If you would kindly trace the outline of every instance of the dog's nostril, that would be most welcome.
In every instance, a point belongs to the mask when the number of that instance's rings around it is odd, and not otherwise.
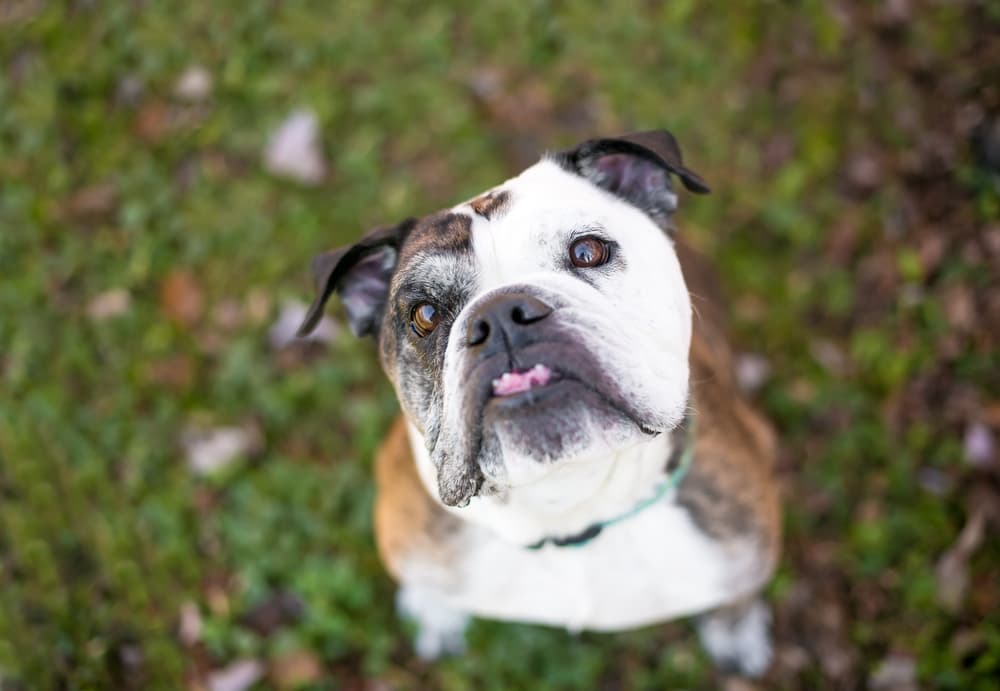
[[[546,317],[552,312],[552,308],[539,300],[529,299],[518,302],[511,307],[510,316],[513,323],[520,325],[529,325]]]
[[[469,346],[478,346],[485,342],[489,336],[490,332],[490,327],[487,321],[481,319],[475,321],[469,330],[467,340]]]

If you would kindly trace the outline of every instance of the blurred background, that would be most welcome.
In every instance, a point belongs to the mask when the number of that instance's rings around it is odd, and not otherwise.
[[[0,689],[17,689],[523,689],[993,689],[1000,674],[1000,458],[1000,6],[997,2],[903,0],[709,4],[689,2],[398,2],[0,0]],[[619,635],[571,634],[541,627],[478,622],[471,628],[468,655],[427,666],[414,658],[372,543],[370,457],[397,408],[368,343],[353,340],[333,314],[312,342],[292,342],[291,333],[312,291],[307,266],[312,254],[356,237],[367,227],[450,205],[510,177],[540,154],[592,136],[661,127],[670,128],[714,194],[681,198],[680,232],[713,259],[727,292],[742,386],[781,431],[786,534],[783,563],[768,593],[775,610],[776,661],[766,680],[751,684],[714,673],[685,621]]]

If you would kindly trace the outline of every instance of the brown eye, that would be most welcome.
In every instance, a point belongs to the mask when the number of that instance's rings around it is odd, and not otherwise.
[[[590,268],[602,265],[608,261],[610,255],[609,248],[606,242],[594,236],[586,236],[576,240],[570,245],[569,253],[572,264],[579,268]]]
[[[416,335],[422,338],[427,336],[436,328],[440,321],[440,315],[436,307],[431,304],[423,301],[412,309],[410,327]]]

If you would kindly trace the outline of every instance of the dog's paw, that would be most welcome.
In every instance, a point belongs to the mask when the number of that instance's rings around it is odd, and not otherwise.
[[[462,654],[465,650],[465,629],[469,619],[468,615],[448,605],[440,595],[431,589],[404,585],[398,590],[396,600],[397,609],[401,615],[413,621],[417,627],[417,632],[414,642],[414,648],[417,655],[423,660],[434,660],[446,655]]]
[[[697,625],[699,637],[704,648],[720,669],[750,677],[758,677],[766,672],[771,662],[772,652],[769,627],[771,618],[768,606],[758,598],[747,602],[718,609],[699,617]]]

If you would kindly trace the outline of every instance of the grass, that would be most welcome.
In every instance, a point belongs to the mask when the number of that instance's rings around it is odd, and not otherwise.
[[[712,257],[724,278],[739,347],[768,357],[774,373],[756,397],[782,433],[787,549],[772,590],[780,657],[766,688],[863,687],[890,654],[913,660],[921,687],[986,690],[1000,673],[1000,551],[991,537],[969,558],[969,591],[956,607],[940,603],[934,566],[972,515],[996,506],[997,475],[963,461],[963,433],[975,421],[998,428],[997,340],[986,321],[998,277],[984,236],[1000,219],[996,172],[981,164],[953,124],[959,104],[995,113],[1000,61],[988,45],[1000,19],[995,4],[925,4],[897,23],[862,3],[715,8],[683,2],[593,8],[540,1],[479,4],[227,1],[210,3],[10,3],[0,9],[0,617],[0,688],[204,688],[206,674],[237,659],[260,659],[269,671],[259,686],[284,685],[279,662],[307,658],[321,673],[305,675],[312,688],[708,688],[720,683],[683,622],[616,636],[572,635],[546,628],[479,622],[470,631],[470,655],[427,666],[414,660],[372,543],[370,459],[397,408],[368,345],[343,336],[327,349],[272,350],[265,335],[283,300],[309,297],[306,268],[313,253],[356,237],[365,227],[436,209],[491,186],[530,161],[528,154],[602,133],[668,126],[716,192],[708,198],[682,197],[681,231]],[[330,176],[307,188],[266,174],[259,155],[270,131],[300,105],[318,114]],[[185,430],[247,424],[259,432],[261,448],[218,476],[195,477],[183,459]],[[210,99],[193,104],[174,97],[174,82],[195,63],[215,78]],[[302,610],[265,627],[248,624],[279,593],[292,593]],[[110,318],[93,318],[95,297],[126,290],[128,307]],[[185,605],[201,613],[199,640],[182,642],[179,613]],[[972,324],[960,322],[961,299],[972,299]],[[874,185],[864,179],[864,157],[876,164]],[[928,141],[953,147],[937,159]]]

